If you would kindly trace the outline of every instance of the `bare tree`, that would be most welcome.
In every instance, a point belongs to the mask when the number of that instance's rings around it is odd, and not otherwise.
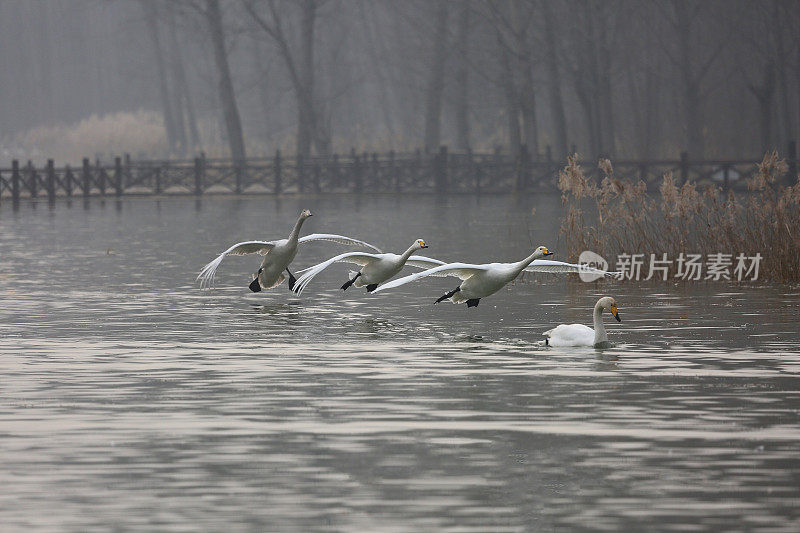
[[[562,92],[562,85],[558,58],[557,41],[556,37],[558,30],[550,2],[544,0],[539,3],[544,21],[545,65],[546,64],[550,106],[554,130],[553,135],[555,147],[555,158],[564,159],[567,154],[567,125]]]
[[[441,126],[442,96],[444,88],[445,70],[445,62],[447,50],[447,31],[448,5],[445,0],[435,0],[435,24],[431,42],[432,48],[431,60],[429,65],[427,85],[425,96],[425,113],[424,144],[426,151],[432,151],[437,149],[441,141]]]
[[[455,113],[456,147],[462,150],[467,150],[470,146],[469,103],[468,77],[469,67],[467,58],[469,54],[470,32],[470,16],[471,6],[469,1],[465,0],[459,4],[457,35],[457,68],[455,76],[456,89],[455,98]]]
[[[294,90],[297,106],[298,123],[297,144],[297,153],[306,156],[311,153],[311,146],[317,136],[318,115],[315,94],[314,57],[314,32],[317,13],[321,4],[320,0],[302,0],[298,5],[300,11],[299,50],[293,50],[286,31],[284,18],[288,9],[279,9],[274,0],[268,0],[265,5],[265,9],[258,9],[253,0],[242,0],[244,6],[255,22],[275,43],[287,69]]]
[[[166,65],[165,54],[161,41],[159,25],[159,15],[158,10],[159,6],[156,2],[144,0],[141,4],[145,13],[145,19],[153,47],[161,98],[162,111],[170,153],[174,153],[179,143],[172,99],[170,95]]]
[[[232,157],[235,161],[243,162],[246,157],[241,121],[233,87],[225,42],[225,35],[222,15],[219,4],[219,0],[206,0],[206,5],[204,11],[205,17],[210,31],[215,63],[219,77],[219,94],[228,135],[228,140]]]

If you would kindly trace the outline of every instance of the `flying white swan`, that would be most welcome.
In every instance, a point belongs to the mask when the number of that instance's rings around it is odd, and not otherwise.
[[[391,281],[377,288],[375,292],[397,287],[428,276],[453,276],[462,279],[461,285],[437,299],[435,304],[449,298],[453,303],[466,302],[467,307],[476,307],[481,299],[498,291],[504,286],[515,279],[523,272],[549,272],[553,273],[572,272],[578,273],[583,272],[619,278],[619,272],[607,272],[582,265],[550,260],[539,259],[553,254],[546,247],[540,246],[531,255],[516,263],[501,263],[479,264],[452,263],[439,266]]]
[[[363,241],[345,236],[333,234],[312,234],[299,238],[300,230],[305,220],[313,215],[307,208],[300,215],[288,238],[271,241],[248,241],[237,243],[222,253],[215,259],[203,267],[197,278],[201,283],[202,288],[212,287],[216,271],[224,258],[229,255],[243,255],[255,253],[265,256],[258,271],[249,287],[254,292],[275,287],[286,279],[285,271],[289,276],[289,289],[294,288],[295,278],[288,268],[296,255],[298,244],[321,240],[330,241],[348,245],[358,245],[368,247],[380,252],[378,248]]]
[[[442,261],[422,256],[410,257],[416,251],[428,247],[424,240],[418,238],[403,254],[385,253],[378,254],[361,252],[349,252],[338,255],[318,264],[300,271],[298,273],[306,272],[297,279],[293,290],[299,295],[313,278],[335,262],[347,262],[356,264],[362,267],[354,276],[341,286],[341,290],[346,290],[352,285],[359,287],[365,286],[368,292],[374,291],[379,284],[391,278],[401,271],[404,265],[425,269],[446,264]]]
[[[608,309],[618,322],[622,322],[618,312],[615,299],[611,297],[604,297],[599,299],[594,307],[593,316],[594,329],[582,324],[562,324],[543,333],[546,345],[556,347],[591,346],[598,348],[609,347],[608,339],[601,315],[604,309]]]

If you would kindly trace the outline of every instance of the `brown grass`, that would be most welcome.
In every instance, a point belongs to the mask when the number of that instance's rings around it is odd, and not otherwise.
[[[787,186],[778,183],[789,167],[775,152],[765,154],[756,172],[747,184],[749,192],[737,195],[712,186],[699,190],[694,182],[677,185],[671,172],[665,173],[657,195],[648,194],[644,181],[616,179],[610,160],[601,159],[598,166],[605,176],[599,185],[585,177],[575,155],[568,158],[568,163],[560,173],[558,183],[567,212],[560,228],[573,261],[582,250],[592,250],[606,257],[613,266],[619,253],[645,253],[643,275],[648,271],[651,252],[659,259],[664,252],[671,261],[668,280],[675,280],[676,266],[675,261],[681,252],[703,254],[703,260],[715,253],[733,254],[733,265],[739,252],[748,257],[762,254],[758,279],[785,282],[800,282],[800,182]],[[597,222],[587,224],[587,216]]]

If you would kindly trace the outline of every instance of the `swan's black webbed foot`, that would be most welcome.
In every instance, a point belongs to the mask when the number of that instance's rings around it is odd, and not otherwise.
[[[373,284],[370,284],[366,286],[366,290],[371,293],[372,292],[376,289],[377,289],[378,285],[377,283]]]
[[[253,292],[258,292],[262,291],[258,278],[261,273],[263,272],[263,268],[259,268],[258,272],[254,275],[254,280],[248,285],[249,289]]]
[[[435,304],[439,303],[445,300],[450,298],[458,292],[460,291],[460,286],[449,292],[437,299],[434,303]]]
[[[477,307],[479,303],[480,299],[478,298],[474,299],[468,299],[466,303],[468,308],[473,307]]]
[[[296,282],[296,279],[293,274],[289,271],[288,267],[287,266],[286,270],[289,275],[288,284],[289,291],[293,289]]]
[[[349,280],[341,286],[342,291],[343,290],[347,290],[350,286],[352,286],[355,281],[361,274],[359,271],[353,278]]]

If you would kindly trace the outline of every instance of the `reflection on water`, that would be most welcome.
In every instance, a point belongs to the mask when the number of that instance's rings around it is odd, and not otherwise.
[[[431,242],[431,257],[478,262],[520,259],[539,243],[557,249],[558,197],[459,197],[436,200],[411,196],[302,198],[125,199],[118,203],[56,204],[50,211],[0,208],[0,390],[1,522],[4,529],[294,530],[409,531],[429,530],[522,531],[545,529],[800,531],[800,351],[797,346],[799,295],[794,288],[725,284],[669,285],[564,283],[563,277],[532,277],[482,301],[478,308],[432,303],[453,280],[432,279],[375,295],[337,289],[347,275],[347,264],[328,269],[298,298],[283,287],[253,295],[246,289],[259,257],[225,259],[214,291],[199,292],[193,280],[200,267],[234,241],[283,237],[303,206],[315,212],[307,232],[331,231],[360,237],[389,250],[402,250],[416,237]],[[613,349],[541,347],[541,332],[560,323],[591,323],[591,306],[603,293],[616,296],[624,322],[606,322]],[[342,250],[335,244],[308,244],[297,256],[298,269]]]

